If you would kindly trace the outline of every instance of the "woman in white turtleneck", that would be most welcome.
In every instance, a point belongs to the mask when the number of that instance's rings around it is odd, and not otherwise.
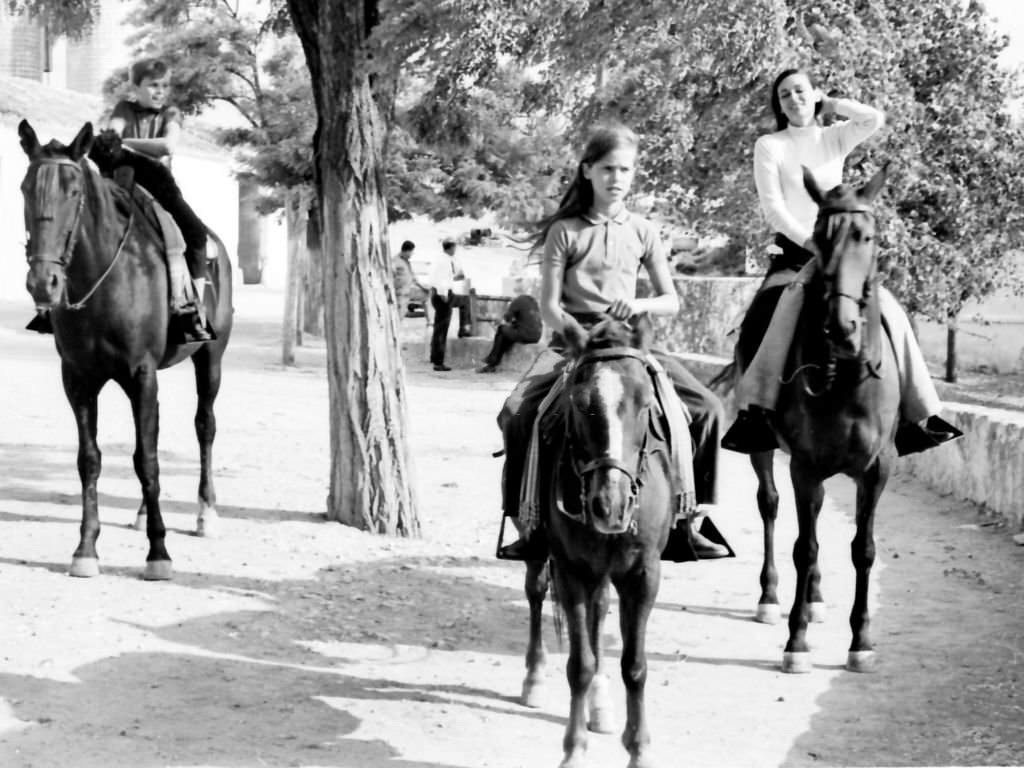
[[[844,162],[849,152],[884,126],[884,113],[851,99],[825,98],[802,71],[789,69],[781,73],[772,85],[771,104],[778,130],[757,139],[754,151],[754,178],[764,218],[775,232],[776,249],[765,281],[744,318],[738,344],[748,357],[760,346],[785,285],[813,258],[815,250],[812,237],[818,209],[803,185],[802,167],[809,168],[822,190],[841,185]],[[897,446],[901,454],[925,450],[960,436],[961,432],[938,416],[941,404],[906,314],[884,287],[879,293],[881,308],[894,343],[901,380],[901,423],[897,435]],[[763,343],[772,354],[758,354],[751,362],[736,393],[740,411],[736,422],[721,440],[724,447],[748,454],[774,448],[777,444],[764,412],[774,410],[778,392],[778,384],[792,337],[769,337]],[[833,113],[846,119],[825,126],[819,125],[819,115]],[[794,322],[778,324],[791,332]],[[784,300],[778,311],[788,311]]]
[[[804,187],[801,166],[809,167],[822,190],[841,185],[845,158],[855,147],[879,130],[884,123],[884,113],[853,100],[824,98],[811,84],[806,74],[788,69],[776,82],[772,97],[772,106],[779,130],[760,137],[754,145],[754,178],[762,210],[768,223],[776,233],[788,239],[791,243],[809,250],[818,208]],[[818,112],[836,114],[848,119],[825,127],[818,125]]]

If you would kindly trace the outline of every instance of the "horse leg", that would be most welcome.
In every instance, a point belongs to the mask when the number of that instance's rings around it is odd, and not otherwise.
[[[200,451],[200,480],[198,492],[198,503],[199,507],[196,526],[196,535],[210,537],[216,536],[219,520],[216,510],[216,496],[213,479],[212,460],[212,448],[216,432],[216,422],[213,405],[219,391],[221,380],[221,367],[220,352],[211,350],[210,344],[206,344],[193,355],[198,401],[194,423]]]
[[[757,502],[763,526],[763,562],[760,574],[761,593],[758,603],[755,620],[762,623],[777,624],[781,615],[777,593],[778,575],[774,557],[774,535],[778,509],[779,495],[775,483],[773,469],[774,452],[762,452],[750,455],[750,460],[758,481]]]
[[[567,677],[570,690],[570,713],[563,741],[564,758],[559,768],[581,768],[584,764],[587,742],[587,695],[595,674],[596,661],[589,637],[587,611],[593,599],[594,585],[586,583],[555,560],[558,597],[566,618],[569,640],[569,652],[567,666]]]
[[[595,673],[588,692],[588,727],[590,731],[598,733],[612,733],[614,729],[614,712],[610,698],[609,679],[605,669],[605,663],[603,625],[608,612],[610,601],[609,590],[606,583],[602,583],[593,595],[589,611],[588,631],[595,658]]]
[[[543,604],[548,588],[549,578],[545,561],[528,561],[526,565],[525,590],[530,610],[529,639],[526,656],[527,671],[523,682],[520,701],[525,706],[533,708],[540,707],[543,699],[544,681],[544,672],[547,660],[547,656],[543,638]]]
[[[135,373],[133,377],[124,388],[130,399],[135,423],[136,435],[136,447],[133,457],[134,468],[141,485],[146,514],[146,531],[150,546],[143,575],[145,580],[164,580],[172,578],[172,563],[165,546],[166,531],[159,506],[159,469],[157,447],[159,415],[156,366],[144,364]]]
[[[816,523],[824,497],[823,483],[796,460],[792,458],[790,472],[794,489],[798,521],[798,534],[793,551],[793,558],[796,571],[796,585],[794,601],[789,618],[789,638],[784,651],[782,671],[794,673],[807,672],[811,669],[809,649],[806,639],[806,632],[809,619],[810,575],[817,562],[818,550]]]
[[[653,763],[646,753],[650,740],[645,711],[644,692],[647,674],[646,645],[646,630],[649,616],[656,599],[660,581],[660,561],[654,560],[641,570],[634,571],[616,583],[620,604],[620,627],[623,645],[621,660],[621,671],[626,691],[627,709],[626,724],[622,736],[622,744],[631,757],[628,768],[649,768]]]
[[[851,555],[856,574],[855,595],[850,617],[852,640],[846,666],[848,670],[859,672],[873,671],[875,659],[869,631],[870,623],[868,604],[868,592],[871,570],[875,557],[875,545],[873,535],[873,528],[876,506],[888,479],[891,466],[891,457],[882,454],[857,481],[856,533],[851,545]]]
[[[75,374],[67,364],[62,364],[62,379],[65,392],[73,412],[78,433],[78,444],[77,464],[82,490],[82,514],[79,543],[73,554],[69,574],[76,577],[92,577],[99,574],[98,555],[96,549],[96,541],[100,532],[100,523],[98,513],[97,482],[101,469],[101,454],[96,441],[97,428],[98,394],[102,384]]]

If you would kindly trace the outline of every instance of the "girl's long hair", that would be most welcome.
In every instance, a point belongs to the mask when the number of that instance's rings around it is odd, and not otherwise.
[[[770,98],[771,108],[775,118],[777,130],[783,130],[788,127],[789,122],[781,107],[781,102],[778,93],[778,88],[785,79],[796,74],[802,74],[806,76],[811,86],[813,87],[813,82],[810,77],[805,71],[795,68],[790,68],[782,71],[775,79],[772,85]],[[822,104],[819,100],[815,106],[815,114],[816,116],[821,112]]]
[[[576,170],[574,177],[555,212],[541,220],[537,225],[538,233],[530,250],[535,252],[543,248],[550,229],[558,220],[584,215],[593,205],[593,188],[591,182],[583,176],[583,166],[595,163],[609,153],[618,149],[638,147],[638,138],[632,130],[622,124],[610,124],[597,127],[591,132]]]

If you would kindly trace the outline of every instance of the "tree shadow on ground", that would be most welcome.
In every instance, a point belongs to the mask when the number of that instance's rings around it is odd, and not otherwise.
[[[512,603],[521,598],[520,590],[494,586],[455,571],[488,566],[475,558],[434,557],[373,562],[324,568],[314,578],[286,581],[178,572],[173,587],[251,596],[266,602],[267,609],[224,611],[184,621],[153,626],[120,618],[117,623],[149,634],[184,651],[127,653],[88,664],[73,671],[82,684],[18,675],[0,675],[0,689],[19,719],[41,725],[2,736],[0,751],[13,748],[29,765],[33,755],[46,762],[49,731],[71,729],[81,746],[75,766],[202,764],[227,766],[315,764],[329,766],[446,768],[444,764],[401,760],[387,743],[362,740],[356,732],[361,721],[345,708],[345,700],[420,702],[436,712],[455,705],[483,713],[513,714],[562,726],[564,719],[518,706],[513,692],[468,685],[407,682],[406,664],[396,664],[396,677],[367,679],[351,674],[351,664],[375,659],[389,649],[412,648],[423,658],[458,652],[523,656],[527,629],[527,610]],[[104,566],[98,585],[108,578],[139,580],[138,568]],[[66,573],[65,564],[0,559],[0,563]],[[139,591],[161,588],[139,582]]]
[[[62,743],[74,743],[75,755],[62,755],[78,768],[121,766],[144,768],[170,765],[265,766],[315,765],[350,768],[453,768],[450,764],[402,758],[394,747],[383,741],[359,738],[360,719],[330,702],[334,700],[382,701],[404,696],[449,705],[453,700],[442,687],[406,686],[391,680],[371,680],[348,676],[338,671],[259,663],[255,661],[169,653],[130,653],[88,664],[74,671],[80,682],[55,681],[32,676],[0,675],[0,685],[19,718],[33,724],[0,740],[0,755],[7,753],[6,766],[51,764],[56,757],[50,734],[60,730]]]

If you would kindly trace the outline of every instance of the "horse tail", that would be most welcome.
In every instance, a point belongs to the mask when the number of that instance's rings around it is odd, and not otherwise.
[[[565,638],[565,614],[561,602],[559,594],[559,585],[556,576],[556,570],[552,566],[552,561],[550,557],[545,564],[550,587],[553,624],[557,643],[560,652],[564,652]]]

